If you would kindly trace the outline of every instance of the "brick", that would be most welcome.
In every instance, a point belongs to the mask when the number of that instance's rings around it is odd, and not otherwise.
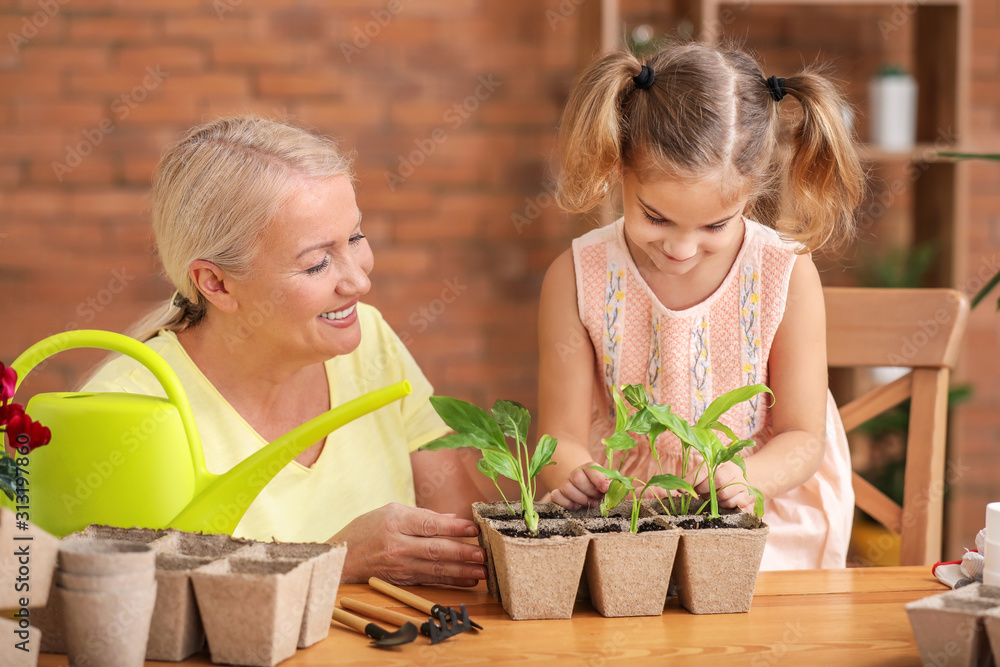
[[[50,76],[54,73],[71,72],[104,72],[110,68],[111,54],[108,49],[101,47],[42,45],[33,45],[23,50],[22,57],[25,72],[40,73],[48,76],[40,77],[50,81],[54,86],[58,86],[58,78]]]
[[[8,212],[13,215],[49,216],[62,215],[68,213],[70,196],[52,188],[28,188],[22,187],[11,193],[7,199]]]
[[[45,97],[55,96],[59,94],[61,87],[58,77],[35,74],[28,74],[0,72],[0,91],[3,91],[7,100],[26,99],[35,99]]]
[[[164,22],[164,32],[166,37],[188,39],[192,38],[210,43],[215,40],[238,38],[247,38],[255,35],[250,18],[246,16],[238,16],[231,14],[224,14],[224,18],[220,20],[217,16],[176,16],[166,15]]]
[[[18,186],[22,179],[23,169],[20,164],[8,163],[0,163],[0,187],[5,188]]]
[[[195,100],[189,99],[180,99],[176,101],[152,101],[139,103],[132,108],[122,107],[115,120],[123,126],[148,125],[160,125],[168,123],[187,124],[194,124],[201,120],[201,112]]]
[[[48,128],[65,127],[72,129],[97,125],[105,116],[105,110],[101,104],[82,102],[62,102],[54,104],[19,104],[17,110],[17,123],[24,127],[44,127]]]
[[[279,47],[267,44],[263,45],[257,42],[236,41],[214,42],[211,50],[213,62],[218,65],[238,65],[279,67],[296,66],[301,69],[308,65],[321,65],[323,49],[320,45],[308,44],[283,44]]]
[[[39,155],[53,155],[62,149],[64,145],[63,138],[57,133],[32,130],[0,130],[0,158],[25,157]]]
[[[111,43],[136,43],[147,42],[153,39],[157,33],[157,28],[154,20],[147,17],[102,16],[104,17],[74,17],[69,26],[69,37],[72,42]]]
[[[207,49],[190,46],[154,46],[150,47],[124,47],[118,50],[115,57],[116,69],[124,73],[129,73],[142,76],[150,66],[159,66],[172,75],[176,72],[199,72],[203,71],[207,58]]]
[[[45,162],[37,161],[32,163],[27,172],[27,181],[33,184],[55,184],[62,183],[99,184],[110,185],[116,180],[116,165],[108,156],[91,155],[81,161],[77,167],[71,168],[67,171],[60,169],[58,175],[52,165],[51,161]]]
[[[148,213],[151,203],[148,191],[140,190],[113,189],[109,190],[79,191],[72,193],[70,207],[71,213],[75,215],[104,217],[119,216],[132,216],[137,217]]]
[[[34,11],[28,12],[18,15],[0,15],[0,33],[3,37],[3,47],[6,53],[21,53],[32,45],[47,44],[63,40],[66,29],[66,20],[58,13],[52,15],[40,10],[36,6]]]
[[[250,96],[250,87],[248,77],[240,73],[212,73],[197,75],[186,75],[170,73],[165,80],[165,94],[190,97]]]
[[[330,128],[337,132],[342,128],[364,126],[378,126],[383,124],[387,119],[386,107],[383,102],[366,102],[321,103],[305,102],[298,106],[298,118],[308,125]]]
[[[338,96],[343,94],[345,90],[344,79],[336,72],[328,70],[323,72],[309,73],[294,72],[290,73],[260,73],[257,82],[257,92],[263,96]]]

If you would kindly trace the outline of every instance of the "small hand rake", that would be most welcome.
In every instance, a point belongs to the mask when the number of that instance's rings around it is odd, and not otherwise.
[[[443,607],[410,592],[390,584],[376,577],[370,577],[369,584],[375,589],[422,612],[430,614],[431,618],[437,618],[442,627],[461,627],[460,633],[470,628],[482,630],[482,626],[469,619],[467,611],[464,604],[460,605],[461,611],[448,607]]]
[[[373,623],[338,608],[334,608],[332,618],[337,621],[373,639],[373,645],[377,647],[389,647],[412,642],[416,639],[418,632],[416,627],[411,623],[405,623],[398,631],[390,632]]]
[[[343,607],[370,617],[399,626],[411,622],[416,624],[417,620],[405,614],[389,609],[382,608],[349,598],[341,598],[340,603]],[[430,638],[432,645],[465,631],[469,628],[466,617],[464,625],[461,619],[454,623],[449,623],[442,613],[438,622],[432,617],[420,625],[420,633]]]

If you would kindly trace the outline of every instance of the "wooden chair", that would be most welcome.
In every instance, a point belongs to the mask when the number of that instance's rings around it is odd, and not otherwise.
[[[949,375],[956,362],[969,313],[968,298],[953,289],[903,289],[825,288],[828,364],[831,368],[896,366],[913,368],[911,372],[840,407],[840,414],[847,432],[910,397],[911,403],[905,467],[904,498],[902,508],[854,472],[852,476],[857,506],[901,537],[900,565],[927,565],[940,560],[942,546],[943,496]]]

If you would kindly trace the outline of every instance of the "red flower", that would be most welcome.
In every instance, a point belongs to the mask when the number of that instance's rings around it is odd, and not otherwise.
[[[51,431],[40,423],[34,421],[28,416],[22,412],[11,417],[7,424],[7,433],[14,447],[19,449],[27,445],[29,452],[48,443],[51,438]]]
[[[15,403],[9,403],[11,404],[4,405],[0,404],[0,426],[8,424],[13,417],[17,415],[24,415],[25,413],[22,405]]]
[[[4,366],[0,361],[0,402],[5,404],[14,396],[17,378],[17,373],[13,368]]]

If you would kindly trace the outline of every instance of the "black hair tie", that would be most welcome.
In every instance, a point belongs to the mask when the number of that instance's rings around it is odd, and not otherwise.
[[[651,87],[655,79],[655,74],[652,68],[646,65],[643,65],[640,72],[637,76],[633,77],[633,81],[637,89],[647,89]]]
[[[786,94],[785,85],[786,78],[779,78],[772,75],[766,81],[767,87],[771,96],[776,102],[780,102]]]

